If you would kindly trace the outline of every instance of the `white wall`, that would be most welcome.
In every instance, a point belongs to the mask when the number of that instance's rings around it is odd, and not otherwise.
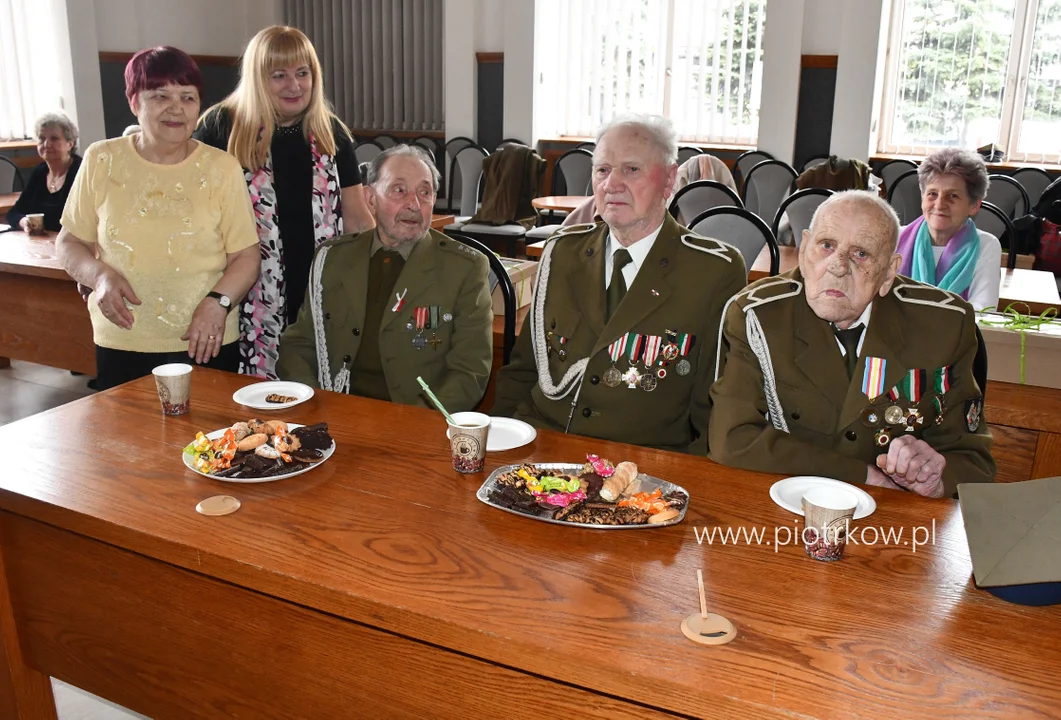
[[[534,127],[534,101],[537,95],[538,85],[534,80],[534,51],[535,3],[524,0],[504,0],[504,92],[503,137],[515,138],[534,145],[538,139]]]
[[[468,22],[474,22],[475,26],[474,39],[474,48],[476,52],[500,52],[505,50],[505,25],[507,4],[505,0],[476,0],[473,18],[468,18]],[[524,0],[529,4],[533,5],[533,0]]]
[[[130,0],[94,0],[99,51],[133,51],[160,45],[173,45],[191,54],[224,55],[239,55],[250,38],[261,28],[280,22],[282,15],[281,0]]]
[[[887,34],[882,18],[885,0],[858,0],[845,5],[839,35],[838,61],[830,147],[830,152],[841,157],[866,159],[872,150],[871,145],[872,128],[875,121],[875,99],[880,90],[881,75],[877,71],[877,64],[884,61],[881,44]]]
[[[805,0],[802,29],[802,55],[837,55],[840,49],[842,22],[845,7],[852,0]]]
[[[460,136],[476,138],[477,122],[476,103],[477,77],[475,56],[476,10],[480,0],[444,0],[444,36],[443,40],[444,66],[444,108],[445,130],[447,140]]]
[[[759,122],[758,147],[772,154],[778,159],[791,163],[793,159],[800,78],[800,57],[802,50],[802,34],[790,32],[792,27],[802,28],[804,17],[804,0],[785,0],[767,4],[763,45],[764,60]]]

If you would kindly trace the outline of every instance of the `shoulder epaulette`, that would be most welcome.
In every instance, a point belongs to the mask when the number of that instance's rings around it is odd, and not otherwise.
[[[473,260],[483,255],[478,250],[464,243],[445,236],[434,238],[437,246],[444,252],[449,252],[458,256]]]
[[[567,226],[558,226],[557,231],[550,235],[549,239],[558,239],[570,235],[587,233],[597,229],[600,223],[585,223]]]
[[[692,232],[686,232],[681,235],[681,243],[685,246],[698,251],[713,255],[731,263],[733,262],[733,254],[739,256],[740,252],[737,248],[731,245],[713,238],[702,236]]]
[[[903,278],[901,282],[898,278],[891,292],[899,301],[906,303],[933,307],[937,307],[966,314],[966,305],[960,296],[952,292],[930,285]]]
[[[779,276],[761,278],[735,295],[733,299],[745,312],[760,306],[799,295],[803,288],[803,283],[795,279]]]

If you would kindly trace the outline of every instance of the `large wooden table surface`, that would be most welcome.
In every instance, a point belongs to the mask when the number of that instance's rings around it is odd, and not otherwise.
[[[15,192],[13,193],[8,193],[0,194],[0,219],[2,219],[11,209],[17,201],[21,194],[20,192]]]
[[[796,518],[769,500],[772,476],[723,468],[707,460],[543,431],[525,448],[488,456],[486,470],[521,461],[578,461],[588,451],[637,462],[643,471],[683,484],[693,499],[684,523],[671,528],[627,532],[556,527],[492,509],[474,498],[485,475],[461,476],[451,471],[443,420],[434,412],[321,392],[282,416],[296,422],[328,421],[338,444],[334,458],[304,476],[270,484],[226,484],[185,471],[179,453],[196,431],[222,427],[253,413],[230,400],[245,378],[196,369],[190,415],[163,419],[150,378],[0,428],[0,442],[9,447],[0,486],[0,621],[9,671],[0,677],[0,717],[47,718],[48,674],[155,718],[687,717],[1006,718],[1055,716],[1061,704],[1061,615],[1055,609],[1012,606],[975,588],[958,504],[871,488],[879,509],[860,526],[935,529],[935,541],[916,550],[898,543],[851,546],[841,563],[815,563],[796,546],[698,544],[697,530],[733,528],[793,528]],[[740,634],[732,644],[711,648],[692,644],[678,631],[681,618],[698,610],[696,570],[703,569],[709,608],[733,620]],[[218,519],[195,514],[196,502],[223,492],[243,501],[238,513]]]
[[[566,196],[545,196],[532,199],[532,206],[536,209],[546,211],[561,211],[570,212],[586,201],[589,196],[568,195]]]

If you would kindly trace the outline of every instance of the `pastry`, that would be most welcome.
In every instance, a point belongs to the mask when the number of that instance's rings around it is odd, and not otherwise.
[[[610,502],[615,502],[627,489],[634,481],[637,477],[638,471],[637,465],[631,462],[622,462],[615,466],[615,470],[613,474],[605,480],[600,492],[600,497],[604,500]]]
[[[264,433],[256,433],[246,437],[237,444],[237,450],[246,452],[254,450],[260,446],[264,445],[268,440],[268,435]]]
[[[280,404],[298,401],[297,396],[290,396],[277,394],[273,393],[266,396],[266,402]]]

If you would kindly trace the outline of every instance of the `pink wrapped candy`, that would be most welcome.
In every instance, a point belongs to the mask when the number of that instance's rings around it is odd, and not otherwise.
[[[608,461],[594,454],[587,454],[587,460],[596,474],[603,478],[610,477],[614,472],[614,466]]]

